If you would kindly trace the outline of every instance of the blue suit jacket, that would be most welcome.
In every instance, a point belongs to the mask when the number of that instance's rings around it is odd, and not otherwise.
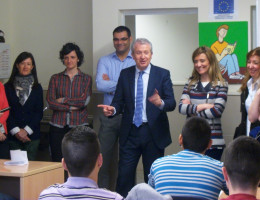
[[[176,106],[176,102],[174,96],[173,90],[173,86],[170,77],[170,73],[168,70],[155,66],[151,65],[151,67],[148,84],[146,102],[146,110],[147,114],[148,124],[151,130],[152,136],[153,139],[158,148],[163,149],[171,143],[171,139],[168,118],[166,112],[174,110]],[[126,141],[132,126],[135,107],[135,74],[136,66],[132,66],[121,71],[117,86],[113,100],[110,106],[114,106],[116,109],[116,114],[123,113],[120,131],[120,135],[119,139],[120,145],[124,145]],[[165,105],[163,110],[161,110],[149,101],[148,102],[148,97],[152,96],[155,89],[157,89],[162,100],[164,101]]]
[[[12,130],[15,127],[23,128],[27,125],[33,130],[33,134],[28,136],[30,137],[29,138],[34,140],[36,139],[40,139],[40,122],[43,116],[43,93],[42,86],[39,84],[36,88],[32,88],[32,90],[27,100],[24,105],[19,104],[19,99],[16,94],[16,92],[13,86],[9,84],[5,84],[5,88],[6,94],[9,104],[11,107],[10,113],[7,122],[7,127],[8,131]],[[16,137],[12,136],[8,134],[10,139],[13,140],[17,140]]]

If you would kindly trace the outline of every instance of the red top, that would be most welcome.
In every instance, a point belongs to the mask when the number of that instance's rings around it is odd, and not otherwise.
[[[223,200],[257,200],[255,196],[246,194],[235,194],[231,195],[224,199],[220,199]]]
[[[5,90],[3,85],[0,81],[0,110],[5,108],[9,107],[8,102],[6,96]],[[9,109],[7,112],[6,110],[0,118],[0,123],[4,126],[5,132],[6,135],[7,133],[6,121],[9,115]]]

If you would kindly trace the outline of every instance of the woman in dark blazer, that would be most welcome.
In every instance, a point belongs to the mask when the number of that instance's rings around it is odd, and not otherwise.
[[[7,121],[7,126],[9,134],[9,142],[11,150],[19,149],[27,151],[28,159],[31,160],[35,160],[37,153],[38,148],[40,141],[40,122],[43,116],[43,91],[41,86],[38,82],[35,60],[32,54],[28,52],[22,52],[16,59],[14,63],[11,75],[8,81],[5,85],[6,94],[9,104],[11,108],[9,117]]]

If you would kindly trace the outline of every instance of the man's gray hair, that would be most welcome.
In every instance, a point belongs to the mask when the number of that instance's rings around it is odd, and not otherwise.
[[[152,54],[153,52],[153,48],[152,44],[148,39],[144,38],[138,38],[132,43],[131,48],[132,53],[134,53],[134,48],[137,43],[140,44],[146,44],[150,45],[150,49]]]

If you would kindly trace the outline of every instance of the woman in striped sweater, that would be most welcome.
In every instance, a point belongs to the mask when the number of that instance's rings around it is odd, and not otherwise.
[[[191,76],[188,81],[185,85],[184,88],[179,105],[179,112],[182,114],[187,115],[187,117],[196,116],[202,117],[206,119],[210,125],[212,138],[213,143],[211,148],[207,150],[205,154],[215,159],[220,160],[222,155],[225,144],[222,133],[221,122],[221,116],[224,110],[227,99],[228,85],[226,81],[223,78],[221,74],[218,62],[212,50],[207,47],[203,46],[198,48],[193,52],[192,59],[194,64],[194,68]]]

